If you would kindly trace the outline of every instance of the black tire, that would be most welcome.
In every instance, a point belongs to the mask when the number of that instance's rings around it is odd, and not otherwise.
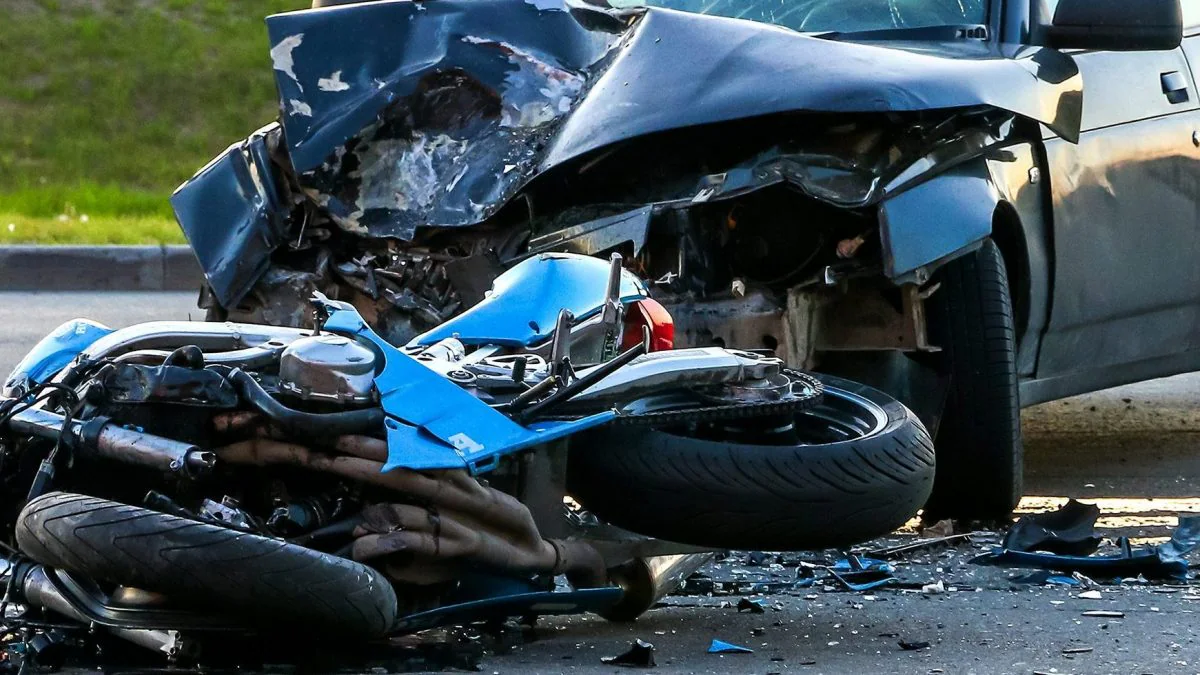
[[[942,371],[951,377],[944,413],[937,431],[936,444],[938,466],[933,495],[926,509],[926,519],[1003,520],[1009,518],[1022,495],[1023,458],[1016,360],[1016,340],[1012,302],[1004,260],[997,246],[988,239],[980,250],[950,262],[940,270],[936,279],[942,285],[930,299],[928,321],[933,343],[943,348],[937,357]]]
[[[849,546],[891,532],[911,518],[926,501],[934,480],[933,444],[921,422],[905,406],[878,390],[832,376],[818,375],[826,387],[825,402],[805,415],[819,416],[846,413],[858,415],[866,433],[844,440],[807,445],[769,445],[692,438],[678,431],[616,426],[604,427],[573,438],[568,465],[568,491],[589,510],[610,523],[649,536],[698,546],[767,550],[811,550]]]
[[[378,572],[359,563],[279,541],[88,496],[68,493],[50,493],[30,502],[21,512],[15,529],[20,550],[39,563],[103,581],[162,593],[172,598],[277,628],[282,624],[311,631],[367,638],[382,636],[395,624],[398,610],[394,589]]]

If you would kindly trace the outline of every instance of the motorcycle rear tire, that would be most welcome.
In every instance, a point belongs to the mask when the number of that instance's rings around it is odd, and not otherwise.
[[[54,492],[30,501],[19,515],[15,535],[21,551],[39,563],[101,581],[157,592],[174,600],[220,611],[261,627],[285,627],[364,638],[383,636],[396,622],[398,607],[394,589],[379,572],[356,562],[273,539],[80,494]]]
[[[633,426],[607,426],[573,437],[568,464],[568,491],[588,510],[612,524],[648,536],[691,545],[719,548],[785,551],[847,547],[889,533],[908,521],[922,506],[932,490],[934,475],[933,442],[917,417],[900,402],[873,388],[832,376],[818,375],[825,385],[825,403],[804,415],[828,415],[836,406],[839,415],[857,415],[875,420],[855,437],[813,444],[769,445],[691,437],[689,429],[650,429]]]

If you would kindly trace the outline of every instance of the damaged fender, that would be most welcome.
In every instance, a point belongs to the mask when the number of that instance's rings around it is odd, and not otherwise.
[[[284,241],[287,211],[281,197],[271,159],[272,148],[279,142],[280,126],[272,123],[256,132],[244,141],[233,145],[203,168],[171,196],[171,203],[177,219],[214,293],[223,306],[231,307],[241,300],[267,269],[270,254]]]
[[[881,204],[879,213],[881,242],[884,250],[884,273],[895,281],[900,282],[911,276],[913,280],[922,283],[926,280],[921,277],[925,267],[976,246],[991,233],[994,213],[1001,200],[999,191],[992,182],[985,163],[978,161],[950,170]]]

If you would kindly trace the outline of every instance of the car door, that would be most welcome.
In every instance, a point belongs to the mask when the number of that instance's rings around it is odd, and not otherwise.
[[[1054,283],[1051,315],[1038,360],[1037,379],[1067,378],[1058,396],[1179,371],[1188,358],[1180,353],[1197,345],[1200,322],[1200,106],[1200,96],[1183,50],[1167,51],[1079,51],[1072,53],[1084,77],[1083,132],[1077,145],[1052,136],[1045,141],[1053,217]],[[1187,47],[1200,64],[1200,44],[1190,37]]]

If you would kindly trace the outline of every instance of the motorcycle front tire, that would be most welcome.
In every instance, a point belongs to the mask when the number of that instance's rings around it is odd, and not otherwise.
[[[179,603],[229,614],[234,620],[260,627],[297,630],[366,639],[383,636],[395,625],[399,609],[394,588],[378,571],[353,561],[273,539],[81,494],[54,492],[30,501],[20,513],[14,532],[21,551],[36,562],[96,580],[160,593]]]
[[[609,523],[648,536],[691,545],[717,548],[783,551],[848,547],[886,534],[905,524],[923,506],[934,485],[934,456],[932,439],[915,414],[895,399],[875,389],[840,378],[818,374],[825,386],[824,402],[797,420],[797,428],[831,427],[820,441],[765,445],[713,438],[712,428],[699,435],[690,427],[664,429],[611,425],[572,437],[568,465],[568,492],[588,510]]]

